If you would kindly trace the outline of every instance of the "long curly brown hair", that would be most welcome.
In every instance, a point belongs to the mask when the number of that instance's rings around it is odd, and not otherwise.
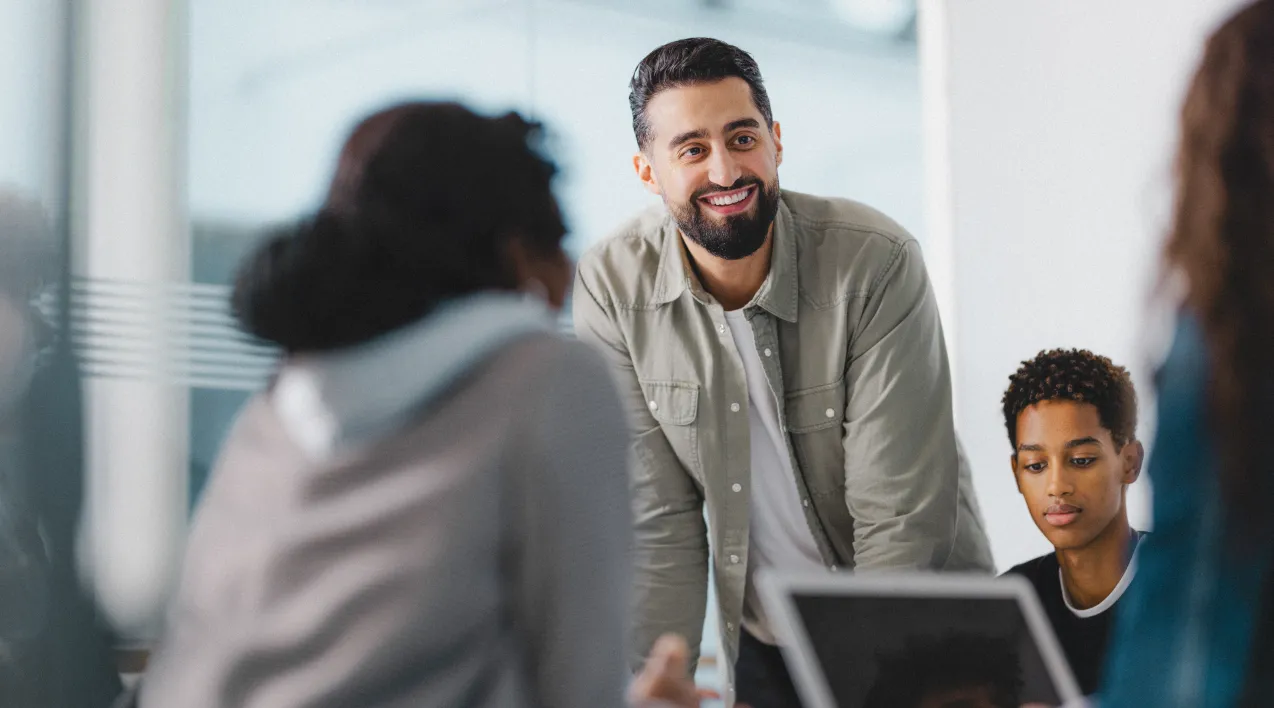
[[[1199,321],[1207,339],[1210,357],[1209,391],[1213,431],[1221,449],[1220,483],[1226,506],[1239,528],[1265,523],[1263,509],[1274,486],[1274,458],[1264,448],[1274,425],[1274,0],[1258,0],[1228,19],[1209,39],[1182,107],[1180,144],[1177,157],[1174,220],[1165,248],[1167,270],[1185,275],[1185,306]]]

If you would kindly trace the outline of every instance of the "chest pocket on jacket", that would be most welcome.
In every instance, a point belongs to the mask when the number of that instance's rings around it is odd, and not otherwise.
[[[699,389],[698,384],[691,382],[665,381],[641,381],[640,384],[646,397],[648,409],[653,417],[662,424],[677,426],[691,425],[696,420]]]
[[[844,449],[842,442],[846,394],[843,380],[831,384],[790,392],[786,396],[785,407],[788,430],[796,457],[812,494],[819,496],[843,495],[845,485]]]
[[[681,463],[697,480],[701,477],[698,450],[697,432],[695,423],[698,416],[699,384],[691,382],[671,381],[643,381],[639,382],[646,400],[648,412],[660,425],[660,430]]]

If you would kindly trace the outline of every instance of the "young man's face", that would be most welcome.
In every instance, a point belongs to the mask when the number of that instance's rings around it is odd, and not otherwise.
[[[1012,461],[1018,487],[1037,526],[1055,548],[1065,550],[1081,548],[1092,542],[1123,512],[1125,486],[1135,481],[1140,471],[1142,452],[1141,444],[1131,440],[1118,450],[1108,429],[1102,426],[1097,408],[1092,404],[1058,400],[1039,402],[1023,410],[1017,417],[1018,447]]]
[[[646,105],[646,118],[651,130],[649,144],[633,158],[637,174],[650,191],[661,196],[684,235],[716,257],[732,260],[749,256],[763,245],[777,209],[779,196],[777,170],[782,158],[779,124],[770,129],[754,102],[749,85],[741,79],[731,78],[659,91]]]

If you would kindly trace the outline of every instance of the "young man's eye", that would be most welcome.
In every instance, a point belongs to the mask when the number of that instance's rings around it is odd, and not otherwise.
[[[1089,467],[1097,461],[1097,457],[1081,457],[1072,459],[1072,464],[1078,467]]]
[[[1025,465],[1024,468],[1029,471],[1035,473],[1042,472],[1046,464],[1042,462],[1037,462],[1035,463],[1030,463]]]

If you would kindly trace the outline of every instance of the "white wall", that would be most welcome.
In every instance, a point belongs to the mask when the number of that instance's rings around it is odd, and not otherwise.
[[[957,420],[972,461],[997,563],[1003,569],[1050,549],[1029,518],[1011,478],[1008,443],[998,404],[1008,377],[1021,361],[1048,347],[1086,347],[1131,368],[1142,399],[1142,438],[1150,437],[1153,403],[1142,336],[1157,260],[1157,246],[1168,216],[1171,161],[1179,100],[1207,33],[1237,3],[1233,0],[926,0],[922,5],[922,90],[926,132],[928,252],[939,290],[955,367]],[[1134,525],[1147,526],[1149,485],[1144,476],[1129,498]]]

